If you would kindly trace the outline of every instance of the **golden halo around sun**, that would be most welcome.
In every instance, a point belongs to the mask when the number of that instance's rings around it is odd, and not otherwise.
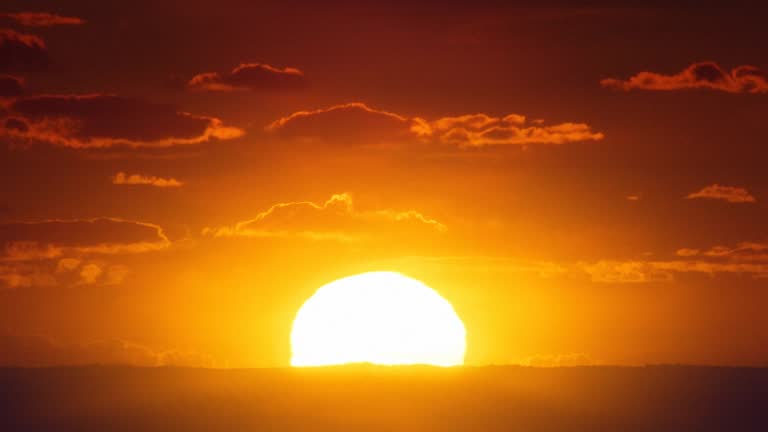
[[[320,366],[356,363],[369,363],[383,365],[399,365],[422,364],[440,366],[463,365],[466,346],[466,329],[451,304],[431,288],[420,282],[395,272],[370,272],[340,279],[322,286],[298,311],[291,331],[292,366]]]

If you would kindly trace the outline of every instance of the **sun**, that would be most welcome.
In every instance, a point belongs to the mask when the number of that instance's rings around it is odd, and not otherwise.
[[[291,331],[292,366],[320,366],[356,363],[369,363],[383,365],[398,365],[421,364],[440,366],[463,365],[466,346],[466,329],[451,304],[431,288],[421,282],[394,272],[370,272],[340,279],[322,286],[298,311]]]

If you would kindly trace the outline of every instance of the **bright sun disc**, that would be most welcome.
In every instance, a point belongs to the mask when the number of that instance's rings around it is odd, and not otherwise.
[[[340,279],[323,286],[302,305],[294,321],[291,334],[292,366],[319,366],[355,363],[369,363],[385,365],[423,364],[441,366],[463,365],[466,345],[464,325],[449,302],[423,283],[395,272],[371,272]]]

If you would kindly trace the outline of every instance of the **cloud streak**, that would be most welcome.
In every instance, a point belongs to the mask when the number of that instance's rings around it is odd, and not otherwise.
[[[0,334],[0,366],[17,366],[36,367],[90,365],[124,365],[146,367],[173,366],[194,367],[212,367],[216,364],[211,357],[192,351],[168,350],[156,350],[144,345],[119,339],[101,340],[84,343],[61,343],[44,337],[9,334]]]
[[[0,290],[7,289],[27,288],[32,286],[41,287],[53,286],[58,284],[56,277],[44,267],[33,265],[26,263],[5,263],[0,260]]]
[[[436,232],[443,232],[447,230],[445,225],[414,210],[398,211],[388,209],[360,211],[354,208],[352,197],[347,193],[332,195],[326,202],[318,203],[307,201],[279,203],[260,213],[253,218],[239,222],[234,225],[215,228],[205,228],[202,234],[214,237],[266,237],[299,238],[319,240],[356,241],[378,234],[385,233],[400,229],[421,230],[425,229]]]
[[[120,264],[110,264],[102,259],[91,260],[69,257],[65,257],[55,261],[50,260],[40,261],[0,261],[0,289],[11,289],[35,287],[70,286],[92,285],[97,284],[101,286],[112,286],[121,284],[130,272],[127,266]]]
[[[173,178],[164,178],[139,174],[127,174],[124,172],[118,172],[112,179],[112,183],[116,185],[145,185],[163,188],[177,188],[183,186],[184,183]]]
[[[684,198],[689,199],[697,199],[720,200],[726,201],[732,203],[753,203],[757,201],[755,197],[750,194],[746,189],[738,187],[724,186],[718,184],[714,184],[705,187],[698,191],[691,193]]]
[[[525,116],[517,114],[511,114],[501,117],[494,117],[482,113],[452,117],[445,117],[429,122],[418,118],[413,129],[420,136],[433,137],[442,143],[455,145],[461,148],[473,148],[491,146],[557,145],[577,142],[602,140],[605,136],[601,133],[592,131],[588,124],[567,122],[554,125],[543,125],[540,121],[528,122]]]
[[[566,354],[539,354],[528,357],[522,360],[520,363],[525,366],[546,368],[551,367],[573,367],[598,365],[598,363],[585,353],[570,353]]]
[[[267,131],[308,141],[342,142],[372,145],[397,142],[423,142],[453,146],[461,149],[500,146],[557,145],[578,142],[603,140],[604,134],[593,131],[588,124],[568,122],[545,126],[541,120],[528,121],[525,116],[511,113],[500,118],[481,113],[439,118],[431,121],[418,117],[411,118],[392,112],[376,109],[360,102],[353,102],[310,111],[298,111],[274,121],[265,127]]]
[[[186,83],[186,88],[191,90],[214,91],[281,90],[302,88],[305,84],[304,73],[300,70],[292,67],[278,68],[268,64],[256,63],[243,63],[228,72],[224,73],[212,72],[197,74]]]
[[[43,12],[21,12],[19,13],[4,13],[0,14],[0,18],[8,18],[22,25],[30,27],[46,27],[58,25],[80,25],[85,23],[85,20],[77,17],[65,16]]]
[[[626,91],[636,90],[669,91],[691,89],[705,89],[733,93],[768,93],[768,73],[755,66],[747,65],[737,66],[728,73],[715,62],[708,61],[693,64],[677,74],[667,75],[653,72],[643,71],[625,80],[610,78],[601,80],[601,85],[608,88]]]
[[[681,248],[676,251],[677,259],[665,260],[603,260],[592,263],[578,263],[576,267],[589,275],[594,282],[607,283],[640,283],[672,281],[677,273],[697,273],[712,276],[719,274],[730,274],[747,275],[757,279],[768,278],[768,244],[756,242],[742,242],[733,247],[721,246],[716,246],[703,251],[698,249],[688,248]]]

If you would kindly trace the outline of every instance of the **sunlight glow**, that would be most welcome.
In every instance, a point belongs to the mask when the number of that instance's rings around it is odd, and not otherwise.
[[[463,365],[466,345],[465,327],[449,302],[423,283],[395,272],[371,272],[340,279],[323,286],[300,308],[294,321],[291,336],[292,366],[319,366],[355,363],[370,363],[384,365],[422,364],[441,366]]]

